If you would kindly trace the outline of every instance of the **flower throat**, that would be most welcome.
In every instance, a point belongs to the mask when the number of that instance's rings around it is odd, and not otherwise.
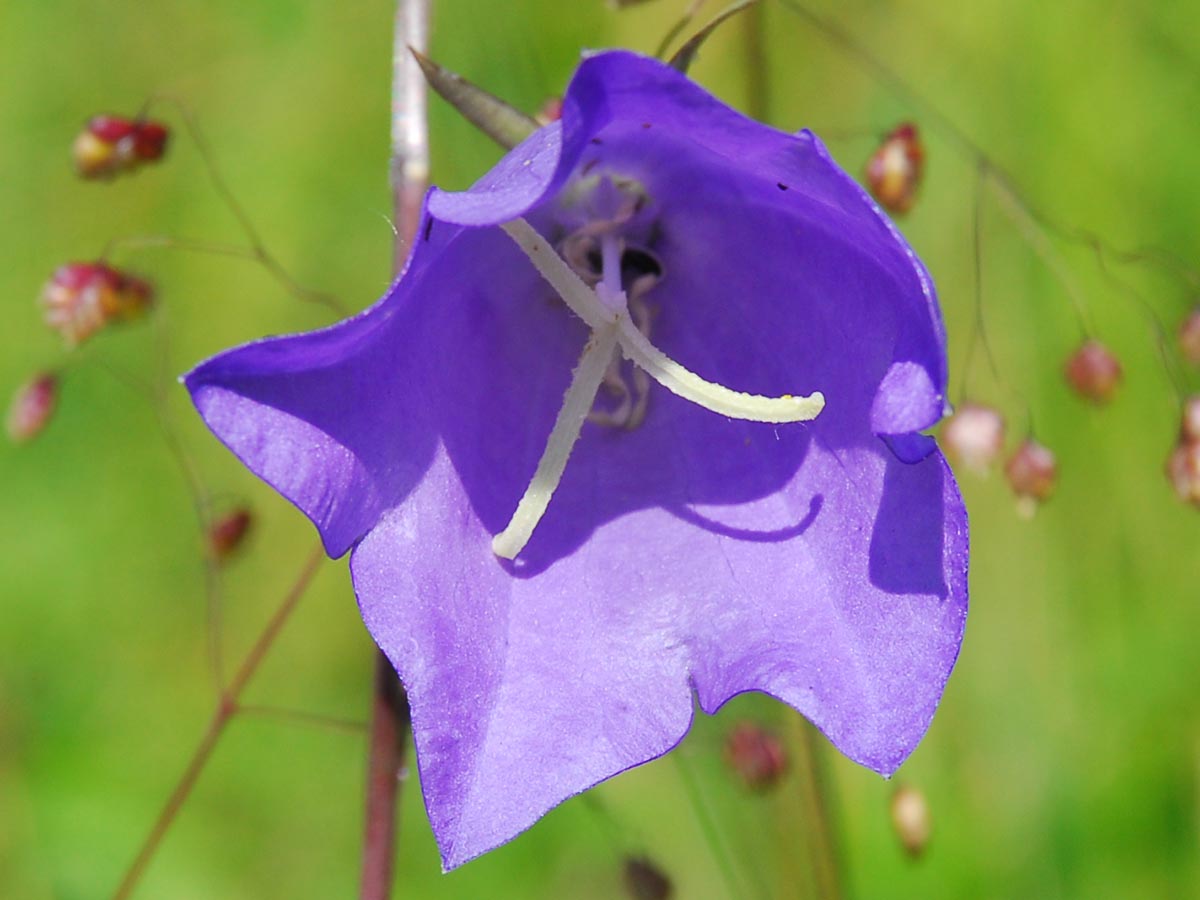
[[[625,181],[615,193],[621,200],[610,215],[596,215],[560,242],[561,255],[524,218],[517,218],[500,226],[516,243],[569,309],[589,326],[591,333],[576,367],[535,472],[507,526],[492,539],[492,550],[499,558],[514,559],[526,545],[546,511],[586,420],[603,426],[633,429],[645,419],[651,380],[697,405],[729,418],[770,423],[810,421],[824,408],[824,395],[766,397],[740,392],[703,379],[663,353],[651,341],[653,314],[647,298],[662,276],[662,268],[649,253],[628,245],[621,231],[643,205],[645,196]],[[597,396],[602,387],[617,400],[616,407],[597,406]],[[615,182],[604,176],[595,193],[613,192]],[[630,363],[628,377],[623,370],[623,361]]]

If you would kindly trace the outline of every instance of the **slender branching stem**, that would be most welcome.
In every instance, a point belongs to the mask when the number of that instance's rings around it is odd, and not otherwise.
[[[432,0],[398,0],[394,32],[390,177],[396,238],[393,255],[393,274],[398,275],[417,235],[429,173],[429,154],[424,75],[409,48],[427,52]],[[380,650],[376,655],[369,740],[363,851],[360,887],[360,900],[386,900],[391,894],[396,843],[396,814],[411,714],[404,689],[387,657]]]
[[[124,900],[132,895],[159,846],[188,798],[230,721],[239,710],[240,697],[315,576],[325,556],[319,545],[311,551],[294,583],[284,596],[239,666],[221,697],[200,742],[194,750],[192,757],[113,896],[113,900]]]

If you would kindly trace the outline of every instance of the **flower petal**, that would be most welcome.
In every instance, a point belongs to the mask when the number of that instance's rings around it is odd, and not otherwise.
[[[303,511],[319,528],[328,553],[340,556],[373,527],[382,514],[403,501],[428,468],[444,420],[483,417],[494,423],[489,446],[472,448],[474,459],[486,468],[514,458],[536,460],[587,332],[551,302],[552,296],[517,248],[500,231],[467,229],[435,223],[416,248],[407,270],[380,303],[351,320],[318,332],[260,341],[225,353],[201,364],[184,379],[207,426],[253,471]],[[513,485],[526,474],[513,472]]]
[[[966,604],[966,514],[940,454],[914,466],[902,465],[878,447],[871,451],[812,451],[785,489],[745,505],[645,509],[599,527],[585,548],[530,578],[511,578],[487,551],[489,534],[473,516],[448,516],[438,511],[464,508],[467,497],[452,464],[440,454],[409,504],[390,513],[353,553],[352,571],[365,622],[408,686],[426,806],[447,868],[453,868],[518,834],[552,806],[608,777],[660,755],[679,742],[691,722],[693,685],[708,713],[741,690],[766,690],[806,713],[848,756],[885,774],[894,770],[925,732],[958,651]],[[677,459],[684,472],[704,468],[705,447],[689,447]],[[770,440],[755,449],[766,458],[777,453]]]

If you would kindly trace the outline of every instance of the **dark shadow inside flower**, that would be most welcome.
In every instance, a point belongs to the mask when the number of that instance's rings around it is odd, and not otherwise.
[[[801,535],[814,523],[823,506],[824,498],[820,493],[812,497],[807,513],[793,525],[767,530],[757,530],[727,525],[713,518],[705,516],[693,509],[685,507],[668,510],[671,514],[684,521],[713,533],[734,539],[755,542],[774,542],[785,541]]]
[[[943,566],[944,520],[941,508],[927,509],[927,497],[941,495],[944,489],[945,472],[941,466],[911,465],[891,457],[885,470],[883,492],[871,539],[869,559],[870,578],[874,585],[887,592],[895,594],[932,594],[944,600],[948,595]],[[912,513],[918,509],[922,511],[919,516]]]

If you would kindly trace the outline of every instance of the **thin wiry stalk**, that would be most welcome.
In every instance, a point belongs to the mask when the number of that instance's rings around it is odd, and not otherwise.
[[[288,292],[298,299],[323,305],[339,316],[346,316],[347,310],[333,294],[305,287],[296,280],[268,249],[258,230],[217,166],[214,155],[194,114],[185,102],[173,96],[164,94],[152,97],[146,104],[147,108],[156,103],[168,104],[177,111],[191,140],[197,149],[212,186],[243,231],[250,245],[248,254],[261,264]]]
[[[399,273],[418,232],[423,201],[429,178],[429,151],[426,104],[427,92],[422,70],[409,48],[427,53],[432,0],[399,0],[394,25],[390,176],[396,241],[393,248],[393,276]],[[410,724],[410,713],[406,693],[387,657],[379,650],[376,656],[368,756],[364,840],[360,887],[360,900],[386,900],[391,896],[396,840],[396,810]]]
[[[132,895],[159,846],[188,798],[230,721],[238,711],[239,698],[312,581],[325,557],[323,549],[319,544],[310,553],[293,585],[287,592],[241,663],[223,694],[205,732],[192,757],[113,896],[113,900],[125,900]]]
[[[1074,306],[1084,334],[1090,333],[1082,308],[1082,301],[1069,273],[1069,267],[1049,239],[1050,233],[1064,240],[1092,247],[1098,258],[1106,256],[1116,262],[1154,267],[1179,277],[1193,288],[1200,285],[1200,273],[1169,252],[1156,248],[1125,250],[1113,246],[1092,232],[1059,222],[1035,206],[1017,185],[1015,179],[992,159],[982,146],[910,85],[899,75],[835,23],[796,0],[779,0],[781,5],[817,31],[828,41],[854,60],[890,91],[922,114],[932,127],[951,141],[978,168],[983,168],[998,194],[1006,203],[1023,236],[1043,258],[1063,285]]]

